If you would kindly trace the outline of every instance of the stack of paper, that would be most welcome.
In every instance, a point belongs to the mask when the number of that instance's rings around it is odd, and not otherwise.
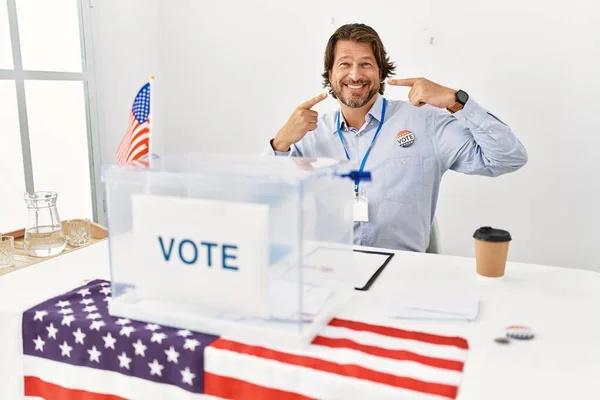
[[[472,321],[477,318],[479,310],[479,300],[471,296],[454,293],[441,293],[437,292],[433,293],[414,292],[398,294],[386,300],[386,312],[389,317],[411,319]]]

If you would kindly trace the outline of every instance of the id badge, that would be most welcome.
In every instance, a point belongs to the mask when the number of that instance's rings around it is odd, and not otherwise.
[[[355,222],[368,222],[368,201],[366,197],[358,196],[353,198],[353,218]]]

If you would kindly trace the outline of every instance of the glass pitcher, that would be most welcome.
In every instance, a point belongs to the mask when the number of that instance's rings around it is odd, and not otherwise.
[[[41,191],[32,193],[25,193],[24,199],[28,209],[28,224],[25,231],[24,242],[24,248],[31,256],[42,257],[52,256],[60,253],[66,246],[67,240],[64,232],[62,226],[56,206],[56,202],[58,194],[55,192]]]

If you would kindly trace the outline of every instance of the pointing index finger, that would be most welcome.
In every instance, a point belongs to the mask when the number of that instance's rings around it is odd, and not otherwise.
[[[327,97],[327,93],[323,93],[319,95],[312,98],[301,104],[298,108],[301,109],[309,110],[318,103],[325,99]]]
[[[416,82],[419,78],[406,78],[404,79],[389,79],[388,82],[391,85],[412,87]]]

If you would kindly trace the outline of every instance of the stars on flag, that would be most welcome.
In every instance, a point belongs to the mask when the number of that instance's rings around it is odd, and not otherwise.
[[[152,323],[150,323],[145,326],[145,329],[153,332],[161,328],[159,325]]]
[[[115,348],[116,338],[113,338],[110,332],[108,332],[107,335],[102,337],[104,341],[105,345],[105,348],[110,348],[114,350],[115,350]]]
[[[135,355],[139,355],[143,357],[145,357],[145,351],[147,348],[147,346],[142,343],[141,339],[138,339],[137,342],[133,343],[133,346],[135,350]]]
[[[151,375],[155,375],[162,376],[162,371],[164,368],[164,366],[158,363],[157,359],[155,358],[152,363],[148,363],[148,365],[150,368],[150,373]]]
[[[196,350],[194,349],[201,344],[198,340],[194,339],[185,339],[184,349],[187,349],[192,351]]]
[[[50,324],[50,325],[46,327],[46,329],[48,333],[48,338],[56,339],[56,335],[58,331],[59,330],[55,328],[53,323]]]
[[[190,367],[186,367],[185,369],[180,371],[182,376],[182,383],[193,385],[193,380],[196,376],[196,374],[192,373],[189,368]]]
[[[41,338],[38,334],[37,339],[34,340],[35,346],[35,350],[38,350],[43,352],[43,348],[45,344],[45,341],[41,339]]]
[[[121,336],[125,336],[130,337],[131,333],[133,333],[135,330],[136,329],[132,326],[123,326],[123,327],[119,333]]]
[[[187,337],[187,336],[191,336],[192,334],[189,330],[185,329],[187,330],[179,330],[177,333],[178,336]]]
[[[168,350],[164,350],[164,352],[167,356],[167,360],[168,362],[172,362],[176,364],[178,364],[178,359],[180,354],[177,352],[173,346],[170,346]]]
[[[174,328],[160,325],[151,321],[141,322],[122,317],[116,317],[109,314],[107,302],[101,300],[110,299],[111,293],[109,283],[96,281],[77,288],[61,296],[57,296],[26,311],[23,316],[25,324],[32,328],[23,332],[23,345],[25,354],[73,365],[113,371],[142,379],[146,379],[175,385],[195,393],[200,393],[204,379],[202,370],[204,354],[203,348],[217,337],[194,332],[187,329]]]
[[[122,352],[122,354],[118,356],[119,363],[119,367],[122,368],[129,370],[129,365],[132,361],[132,359],[128,357],[126,353],[124,352]]]
[[[75,317],[72,315],[66,315],[62,318],[61,325],[63,326],[65,325],[70,327],[70,325],[74,320],[75,322]]]
[[[89,353],[89,359],[90,361],[94,361],[98,363],[100,363],[100,361],[99,357],[100,357],[102,353],[96,349],[96,346],[93,346],[92,349],[86,351]]]
[[[103,287],[100,291],[100,293],[105,294],[103,295],[107,295],[111,294],[111,288],[107,286]]]
[[[73,347],[68,345],[68,344],[65,340],[62,345],[59,346],[59,347],[61,351],[61,356],[65,356],[69,358],[71,357],[71,352],[73,349]]]
[[[43,321],[43,318],[48,315],[48,312],[45,310],[40,310],[42,311],[37,311],[35,312],[34,321]]]
[[[106,323],[102,320],[98,320],[100,321],[93,321],[90,325],[90,330],[95,330],[99,332],[102,327],[106,326]]]
[[[96,319],[101,318],[101,314],[99,313],[94,313],[90,314],[85,318],[90,319]]]
[[[163,333],[153,333],[151,338],[151,342],[161,344],[163,340],[167,338],[167,335]]]
[[[73,334],[75,338],[75,343],[79,343],[83,345],[84,344],[84,340],[87,335],[87,334],[82,332],[80,327],[79,329],[78,327],[77,331],[73,332]]]
[[[90,305],[86,307],[82,310],[85,312],[92,313],[90,312],[96,311],[99,309],[94,305]]]

